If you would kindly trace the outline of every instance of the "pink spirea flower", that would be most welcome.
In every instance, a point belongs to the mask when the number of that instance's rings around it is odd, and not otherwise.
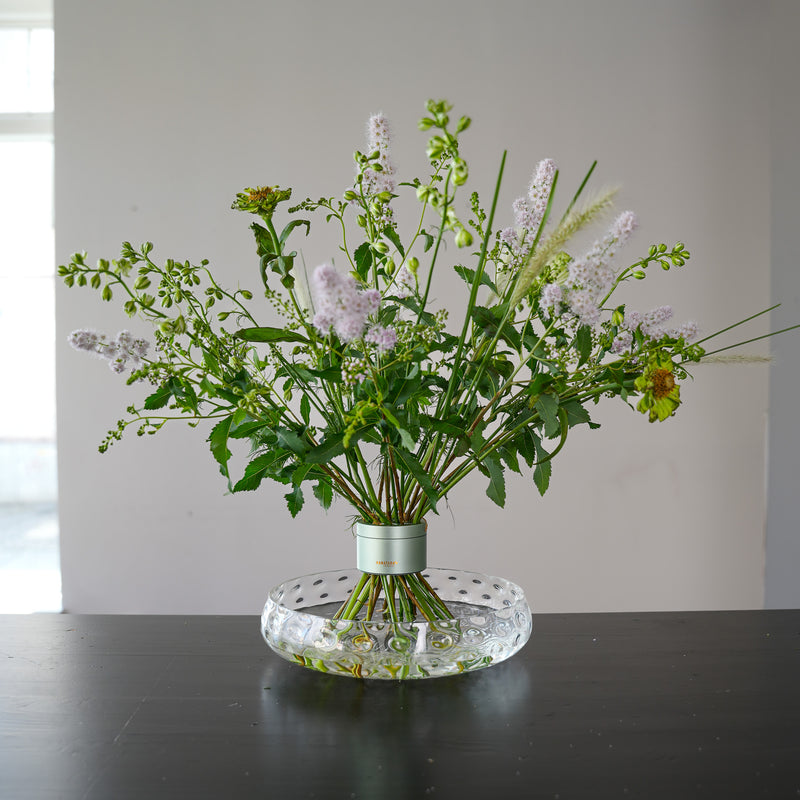
[[[395,347],[397,340],[397,335],[394,328],[375,325],[370,328],[365,336],[365,340],[376,345],[379,352],[383,353],[391,350]]]
[[[150,344],[146,339],[134,337],[129,331],[120,331],[114,340],[109,341],[107,335],[90,330],[76,330],[69,335],[68,340],[72,347],[92,353],[108,361],[110,369],[116,373],[123,373],[130,361],[131,368],[138,367],[148,352]]]
[[[409,297],[416,289],[416,278],[407,265],[403,264],[396,276],[394,293],[399,297],[404,298]]]
[[[383,191],[395,192],[395,168],[391,158],[390,150],[391,140],[391,133],[388,120],[382,113],[371,115],[367,124],[367,133],[368,153],[378,150],[379,156],[378,161],[382,167],[382,171],[370,170],[365,171],[365,188],[369,194],[376,194]]]
[[[531,180],[527,197],[519,198],[515,200],[512,207],[514,212],[516,225],[532,235],[536,234],[543,218],[546,210],[556,170],[555,162],[551,159],[544,159],[538,163]]]
[[[557,284],[549,283],[543,286],[540,297],[541,306],[547,309],[552,309],[555,314],[559,314],[561,309],[561,305],[563,301],[563,288]]]
[[[577,317],[581,324],[587,325],[590,327],[594,327],[600,319],[600,310],[592,293],[584,289],[577,289],[569,292],[567,300],[569,305],[570,311]]]
[[[332,328],[342,342],[350,342],[362,336],[371,315],[377,312],[380,301],[380,292],[375,289],[360,290],[353,276],[341,276],[331,264],[323,264],[314,271],[312,278],[316,304],[316,312],[311,324],[323,335],[327,335]]]

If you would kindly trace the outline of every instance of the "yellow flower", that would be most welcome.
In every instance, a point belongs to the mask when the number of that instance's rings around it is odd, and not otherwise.
[[[644,372],[634,381],[634,388],[644,394],[637,405],[638,410],[643,413],[649,413],[649,421],[653,422],[657,420],[662,421],[673,415],[680,403],[680,388],[675,379],[673,372],[674,365],[669,357],[661,356],[654,354],[650,358]]]
[[[288,200],[291,195],[291,189],[282,190],[278,187],[262,186],[264,187],[248,188],[236,195],[236,199],[232,205],[232,209],[258,214],[264,217],[271,217],[277,204],[284,200]]]

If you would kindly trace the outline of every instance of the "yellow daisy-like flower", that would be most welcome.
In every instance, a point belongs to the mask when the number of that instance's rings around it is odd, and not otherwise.
[[[292,189],[282,189],[278,187],[261,186],[263,187],[248,188],[236,195],[236,199],[232,205],[232,209],[258,214],[267,218],[271,217],[278,203],[290,199]]]
[[[670,358],[653,355],[650,359],[643,373],[635,380],[634,385],[637,390],[644,394],[637,405],[637,410],[643,413],[649,413],[649,422],[662,421],[673,415],[680,404],[680,388],[675,379],[673,372],[673,364]]]

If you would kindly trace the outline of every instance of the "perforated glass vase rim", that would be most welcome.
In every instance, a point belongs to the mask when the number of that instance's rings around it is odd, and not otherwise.
[[[356,567],[346,569],[322,571],[292,578],[283,581],[270,589],[266,606],[271,602],[276,606],[292,613],[301,613],[333,623],[349,623],[354,620],[334,619],[314,613],[314,608],[336,602],[343,602],[349,594],[348,589],[352,590],[361,573]],[[496,591],[508,593],[514,600],[504,599],[501,605],[496,606],[480,604],[485,611],[508,613],[523,607],[530,610],[523,589],[511,580],[471,570],[436,567],[426,567],[421,573],[426,580],[441,572],[441,578],[450,582],[451,576],[469,576],[474,585],[479,586],[484,582]],[[304,582],[312,578],[322,583],[333,578],[343,589],[341,595],[328,593],[315,598],[300,597],[295,599],[294,608],[282,603],[284,593],[301,587]],[[407,626],[427,626],[429,622],[423,619],[414,621],[396,622],[381,619],[371,620],[357,619],[358,622],[383,628],[390,625]],[[451,596],[446,592],[447,584],[440,586],[431,584],[445,602],[466,602],[467,594],[456,593],[460,596]],[[492,596],[484,593],[477,599],[488,603],[492,601]],[[449,619],[458,621],[458,617]]]
[[[344,570],[325,571],[285,581],[272,589],[261,616],[261,633],[269,648],[286,661],[320,672],[359,679],[402,680],[445,677],[478,670],[501,663],[516,654],[527,642],[532,632],[532,617],[523,590],[511,581],[482,573],[430,567],[422,571],[456,616],[450,619],[403,621],[329,618],[352,591],[361,572],[355,567]],[[325,616],[314,613],[323,603]]]

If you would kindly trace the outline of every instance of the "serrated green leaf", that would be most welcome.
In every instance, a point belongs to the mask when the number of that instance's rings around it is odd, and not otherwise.
[[[410,451],[414,449],[415,443],[408,431],[404,429],[396,417],[384,406],[381,410],[385,416],[398,432],[403,446]]]
[[[153,393],[145,399],[143,407],[147,410],[155,410],[165,407],[173,395],[173,379],[170,378]]]
[[[533,479],[536,486],[542,496],[545,494],[548,488],[552,471],[552,461],[549,460],[537,465],[534,470]]]
[[[276,431],[279,445],[284,448],[291,451],[296,454],[303,455],[309,450],[309,446],[296,432],[286,428],[278,428]]]
[[[482,466],[485,468],[484,474],[488,475],[490,481],[486,491],[487,496],[500,507],[504,507],[506,498],[506,491],[503,467],[498,458],[489,458],[484,461]]]
[[[320,481],[313,486],[312,491],[322,507],[326,510],[330,508],[333,498],[333,492],[332,487],[329,481],[320,479]]]
[[[242,491],[253,491],[259,487],[264,477],[269,474],[271,469],[274,465],[278,464],[288,456],[285,452],[277,451],[270,451],[270,452],[262,454],[251,460],[245,469],[244,476],[234,485],[233,490],[234,493]]]
[[[333,458],[344,453],[345,448],[343,443],[344,437],[343,431],[329,435],[320,444],[310,449],[304,456],[304,461],[313,464],[323,464],[328,462]]]
[[[292,331],[281,328],[265,326],[267,327],[253,327],[240,329],[234,335],[235,338],[250,342],[294,342],[309,343],[308,338],[296,331]]]
[[[592,346],[592,337],[590,328],[583,324],[578,330],[575,338],[574,347],[579,355],[579,365],[585,363],[591,354]]]
[[[405,258],[405,252],[401,241],[395,229],[388,226],[383,229],[383,235],[392,242],[402,257]]]
[[[354,251],[354,258],[356,267],[356,271],[363,281],[367,278],[373,262],[373,254],[369,242],[364,242]]]
[[[476,271],[473,269],[460,265],[455,265],[454,269],[459,276],[468,284],[471,286],[475,279]],[[480,284],[486,286],[497,295],[497,290],[495,285],[485,271],[484,271],[481,276]]]
[[[540,396],[534,406],[544,423],[544,433],[547,438],[552,438],[559,435],[561,427],[558,417],[558,410],[559,404],[557,398],[553,395],[548,393]]]
[[[298,485],[290,492],[285,495],[284,496],[287,502],[287,506],[293,518],[295,518],[304,505],[304,497],[301,487]]]
[[[232,415],[221,419],[212,429],[208,438],[210,444],[210,448],[213,456],[220,466],[220,471],[225,477],[229,479],[229,488],[231,488],[230,483],[230,477],[228,467],[228,462],[232,452],[228,449],[227,444],[232,422]]]

